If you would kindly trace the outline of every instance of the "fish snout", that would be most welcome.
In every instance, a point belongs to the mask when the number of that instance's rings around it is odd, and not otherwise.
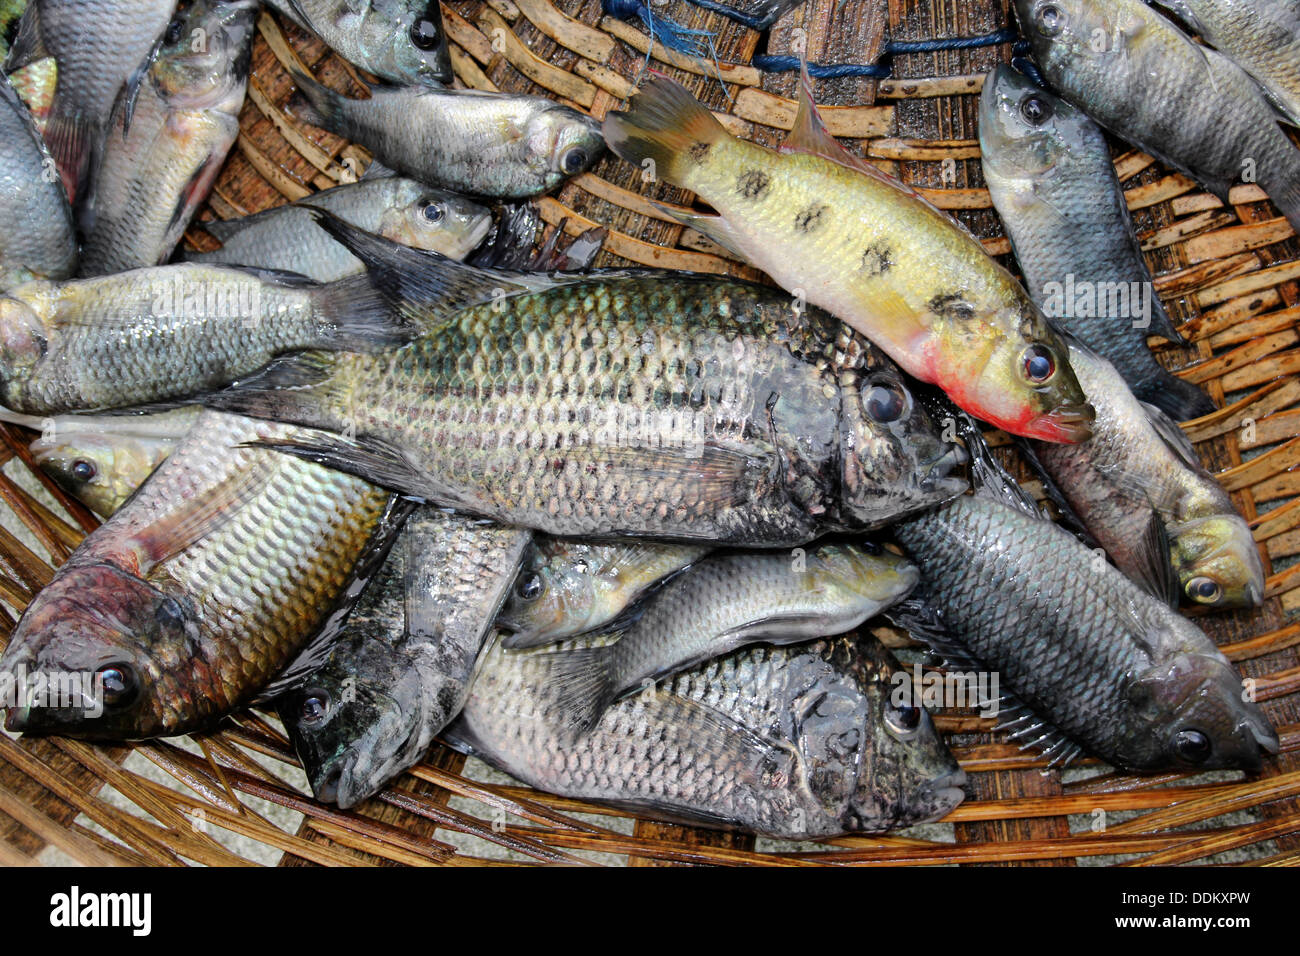
[[[969,453],[960,445],[951,444],[941,456],[925,465],[926,470],[919,480],[919,488],[926,493],[936,492],[958,494],[965,490],[967,484],[964,478],[952,475],[953,471],[967,464],[970,459]]]
[[[915,792],[913,802],[918,812],[924,814],[915,823],[928,823],[941,819],[962,803],[966,795],[964,788],[967,782],[967,776],[964,770],[959,769],[927,782]]]
[[[1024,437],[1034,438],[1050,442],[1065,444],[1073,444],[1086,441],[1092,437],[1092,425],[1095,419],[1095,409],[1090,403],[1061,405],[1049,412],[1032,419],[1023,432]]]

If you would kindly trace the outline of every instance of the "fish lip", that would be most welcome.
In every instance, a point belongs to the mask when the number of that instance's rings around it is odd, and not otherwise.
[[[968,463],[970,459],[969,453],[961,445],[952,444],[942,455],[921,467],[928,469],[918,483],[921,490],[928,493],[934,491],[946,494],[951,489],[951,495],[959,494],[968,487],[965,479],[951,474],[953,470]]]
[[[1090,403],[1085,403],[1061,405],[1051,411],[1033,418],[1028,424],[1023,432],[1023,436],[1057,443],[1072,444],[1086,441],[1092,437],[1092,427],[1096,414],[1095,409]]]
[[[1269,724],[1254,720],[1248,720],[1247,728],[1258,749],[1263,751],[1273,757],[1280,752],[1280,739],[1275,729]]]
[[[318,802],[339,804],[339,785],[343,775],[342,767],[335,763],[330,765],[325,775],[318,784],[313,781],[313,792]]]
[[[30,721],[30,707],[26,706],[9,708],[6,712],[5,728],[8,732],[17,733],[24,733]]]
[[[933,812],[923,818],[916,819],[911,825],[930,823],[941,819],[950,813],[966,799],[966,793],[964,789],[968,781],[965,771],[958,769],[928,782],[916,791],[915,796],[918,802],[923,805],[936,808]]]

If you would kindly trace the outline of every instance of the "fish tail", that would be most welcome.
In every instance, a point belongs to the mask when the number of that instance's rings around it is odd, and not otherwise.
[[[345,278],[325,285],[312,294],[321,325],[318,347],[345,351],[372,351],[401,345],[411,340],[417,332],[415,325],[400,315],[368,274]]]
[[[334,129],[343,101],[347,98],[299,70],[292,70],[291,74],[298,91],[290,100],[288,106],[291,115],[305,122],[323,129]]]
[[[611,646],[556,652],[552,657],[549,683],[555,693],[555,703],[561,725],[576,736],[589,732],[595,725],[616,696],[613,674]]]
[[[1212,399],[1197,386],[1176,377],[1163,369],[1159,369],[1153,374],[1131,386],[1133,393],[1138,399],[1156,407],[1176,421],[1182,422],[1213,413],[1217,409]]]
[[[1300,155],[1293,149],[1285,162],[1277,165],[1283,170],[1284,176],[1281,182],[1270,180],[1265,186],[1268,195],[1296,232],[1300,235]]]
[[[620,157],[649,171],[652,176],[681,185],[690,163],[699,161],[712,145],[729,135],[716,118],[680,84],[666,77],[654,76],[633,96],[627,112],[610,112],[604,121],[603,132],[609,146]]]

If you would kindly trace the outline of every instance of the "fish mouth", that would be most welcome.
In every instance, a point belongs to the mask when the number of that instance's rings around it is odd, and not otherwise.
[[[965,800],[966,794],[964,788],[967,782],[967,775],[963,770],[959,769],[925,784],[916,794],[917,803],[929,813],[925,816],[913,821],[913,825],[935,822],[946,816]]]
[[[6,711],[5,730],[14,733],[25,733],[30,720],[31,707],[25,705],[11,708]]]
[[[339,800],[340,786],[344,772],[342,767],[337,763],[330,766],[324,776],[317,782],[313,782],[313,792],[318,802],[338,804]]]
[[[1073,444],[1083,442],[1092,437],[1092,425],[1095,419],[1095,408],[1089,403],[1084,404],[1063,405],[1033,419],[1028,424],[1022,434],[1026,437],[1062,444]]]
[[[940,457],[928,463],[926,472],[919,480],[918,486],[922,492],[957,495],[966,490],[967,484],[966,479],[950,474],[956,469],[968,463],[970,459],[969,454],[962,446],[953,444]]]
[[[1257,748],[1273,757],[1280,752],[1280,739],[1276,731],[1271,725],[1250,719],[1247,723],[1247,729]]]

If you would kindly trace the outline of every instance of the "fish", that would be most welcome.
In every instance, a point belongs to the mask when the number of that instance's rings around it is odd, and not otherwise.
[[[44,136],[55,160],[74,208],[81,201],[94,158],[102,145],[116,97],[168,28],[176,6],[176,0],[32,0],[24,13],[4,67],[9,73],[45,56],[54,56],[58,66],[58,82]]]
[[[1183,341],[1156,293],[1144,260],[1104,133],[1085,113],[1045,91],[1008,65],[1001,65],[986,79],[981,100],[979,128],[983,171],[993,202],[1007,229],[1030,294],[1045,313],[1092,350],[1106,357],[1122,374],[1136,395],[1179,421],[1215,412],[1214,402],[1200,389],[1171,375],[1155,360],[1146,343],[1150,333],[1179,344]],[[1095,407],[1099,397],[1085,388]]]
[[[226,715],[256,698],[312,641],[373,570],[366,559],[389,544],[409,508],[387,492],[346,474],[249,445],[260,437],[287,435],[291,428],[205,411],[187,436],[130,501],[86,539],[26,608],[0,661],[0,673],[81,675],[78,691],[56,701],[27,701],[7,710],[7,730],[108,740],[146,739],[210,730]]]
[[[204,229],[222,242],[221,249],[205,253],[185,251],[186,261],[265,268],[299,273],[319,282],[329,282],[364,272],[364,264],[317,227],[305,207],[324,209],[358,227],[406,245],[436,251],[460,261],[481,244],[492,227],[492,211],[466,198],[404,177],[385,177],[332,187],[285,206],[280,206],[238,219],[202,222]]]
[[[8,75],[9,81],[22,100],[26,104],[36,129],[40,133],[45,150],[44,131],[49,115],[57,83],[57,65],[53,57],[43,57]],[[63,197],[67,201],[66,189]],[[55,169],[57,174],[57,163]]]
[[[1046,79],[1059,94],[1111,132],[1194,179],[1228,205],[1230,188],[1243,181],[1257,182],[1295,229],[1300,230],[1300,153],[1281,129],[1275,111],[1253,79],[1223,54],[1195,43],[1166,17],[1137,0],[1015,0],[1020,22]]]
[[[515,576],[531,536],[530,532],[480,522],[424,507],[410,515],[383,569],[351,614],[326,663],[278,701],[277,708],[318,800],[350,809],[419,761],[439,732],[458,714],[468,693],[470,681],[497,612]]]
[[[546,659],[573,650],[569,642],[531,651],[508,652],[493,643],[472,685],[462,716],[443,733],[443,739],[533,787],[565,797],[605,802],[659,819],[800,840],[889,830],[941,818],[962,802],[965,777],[923,708],[897,700],[897,664],[875,639],[859,635],[797,645],[747,648],[673,677],[662,689],[624,699],[609,709],[592,731],[573,742],[557,712]]]
[[[539,536],[535,539],[512,590],[496,620],[496,626],[512,632],[502,642],[507,649],[538,646],[599,629],[613,621],[646,592],[710,552],[709,546],[632,539],[615,542],[596,542]]]
[[[978,443],[978,429],[965,427],[978,491],[894,527],[894,534],[921,571],[921,583],[911,599],[892,608],[886,615],[927,643],[956,671],[999,674],[999,729],[1012,731],[1011,739],[1050,758],[1048,766],[1066,766],[1084,751],[1126,771],[1260,769],[1264,753],[1277,754],[1279,737],[1231,664],[1196,625],[1138,586],[1043,514]]]
[[[141,67],[115,103],[102,156],[91,177],[87,198],[78,215],[84,242],[78,275],[92,277],[166,263],[198,208],[204,202],[239,132],[239,113],[245,100],[258,5],[254,0],[192,0],[181,7],[153,58]]]
[[[177,264],[136,270],[108,276],[60,281],[36,280],[16,286],[0,296],[0,394],[9,409],[35,415],[149,404],[184,398],[229,383],[264,366],[277,354],[300,348],[379,348],[408,340],[414,330],[392,311],[383,295],[364,274],[321,286],[294,274],[198,264]]]
[[[1159,0],[1160,4],[1173,12],[1215,47],[1252,75],[1264,88],[1291,124],[1300,126],[1300,4],[1293,0]]]
[[[1249,527],[1225,491],[1201,463],[1182,430],[1159,410],[1136,399],[1107,360],[1077,346],[1071,348],[1071,362],[1097,410],[1093,439],[1083,445],[1066,447],[1032,442],[1030,459],[1062,494],[1070,509],[1129,578],[1174,604],[1181,598],[1202,606],[1223,608],[1260,606],[1265,594],[1265,575],[1259,551]]]
[[[619,636],[613,644],[553,656],[552,682],[561,719],[578,734],[588,731],[619,695],[650,686],[673,673],[757,642],[792,643],[848,632],[906,597],[918,583],[919,571],[909,560],[869,542],[859,545],[827,543],[805,552],[744,552],[706,557],[671,580],[646,601],[643,610],[629,623],[613,631]]]
[[[764,547],[795,546],[834,530],[867,530],[961,492],[966,482],[950,473],[963,461],[959,447],[941,440],[934,422],[913,404],[901,373],[863,338],[821,310],[794,311],[787,296],[766,287],[724,278],[650,270],[543,274],[488,271],[385,241],[318,212],[322,224],[366,264],[375,282],[422,332],[407,346],[370,355],[310,352],[278,360],[258,375],[202,399],[207,406],[334,431],[333,438],[276,444],[277,449],[346,470],[435,504],[506,524],[562,536],[640,537]]]
[[[9,45],[18,28],[21,17],[28,4],[29,0],[0,0],[0,63],[8,55]]]
[[[77,243],[72,213],[54,163],[27,108],[7,78],[0,77],[0,186],[0,227],[4,232],[4,241],[0,248],[0,291],[34,278],[64,279],[76,271]]]
[[[297,118],[366,146],[383,165],[428,184],[466,194],[503,199],[520,199],[543,194],[590,167],[605,150],[598,123],[589,116],[544,97],[471,90],[442,90],[423,87],[376,87],[368,100],[351,99],[296,71],[292,74],[300,96],[290,102],[290,111]]]
[[[452,70],[448,41],[437,0],[268,0],[267,5],[320,38],[344,59],[393,84],[438,86],[452,82]]]
[[[1017,281],[986,253],[977,239],[913,190],[847,151],[826,132],[814,106],[805,74],[794,130],[779,152],[734,137],[683,86],[661,75],[650,78],[632,98],[629,111],[608,113],[603,132],[612,151],[650,176],[693,191],[719,213],[707,216],[662,210],[716,241],[766,273],[798,300],[822,307],[871,339],[911,376],[942,388],[960,407],[1011,434],[1069,443],[1086,439],[1092,414],[1067,362],[1065,345]]]

